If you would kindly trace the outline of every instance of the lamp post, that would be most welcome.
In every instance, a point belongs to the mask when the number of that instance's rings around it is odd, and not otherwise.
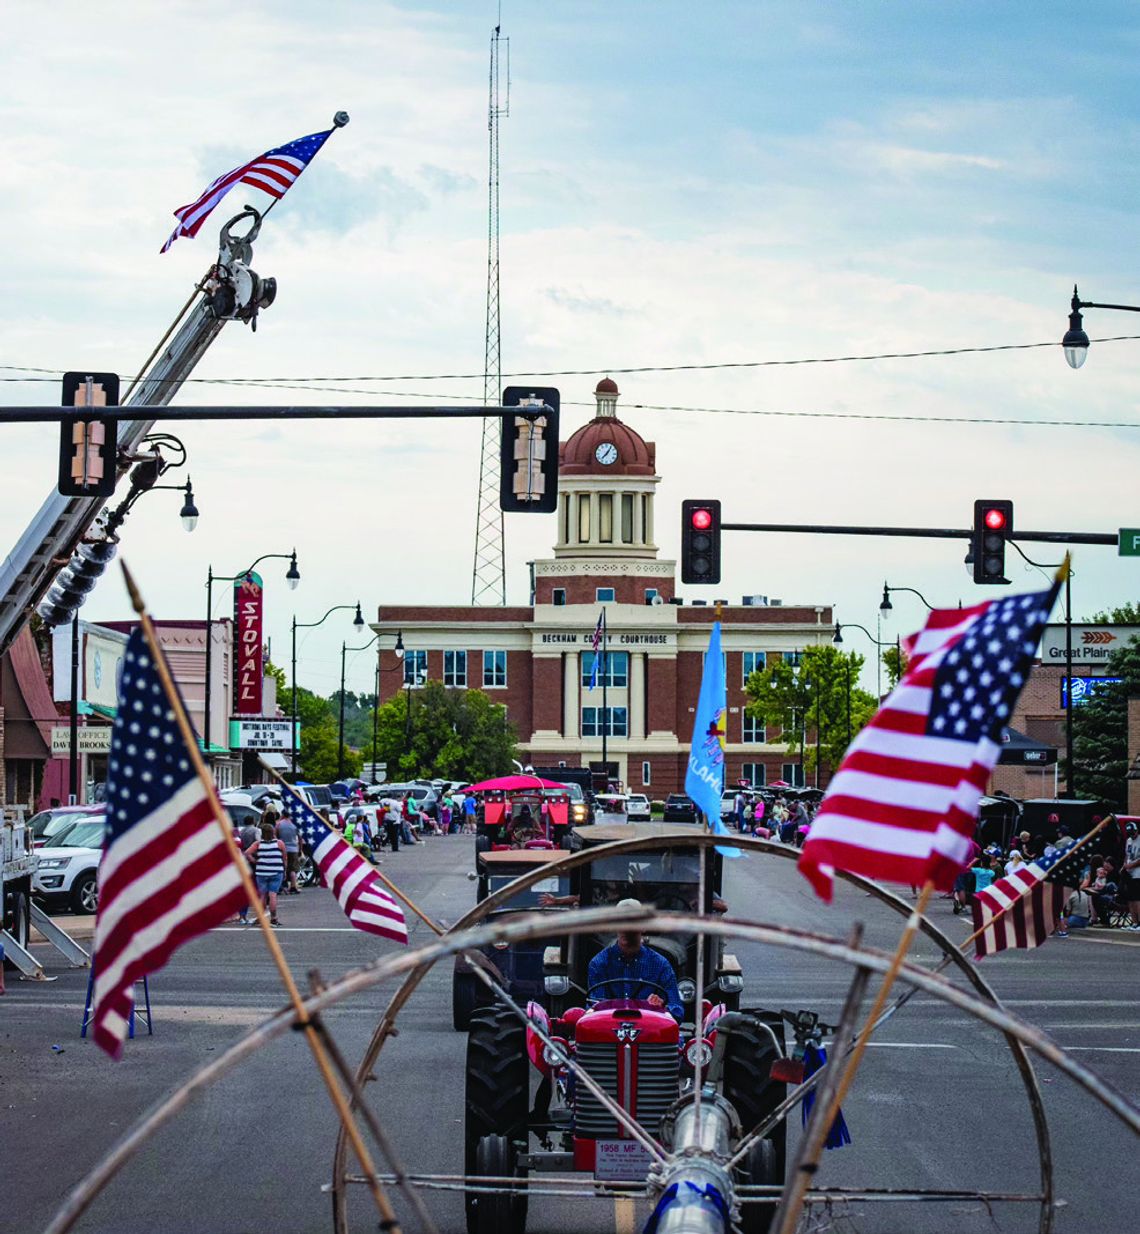
[[[1140,306],[1099,303],[1079,300],[1078,287],[1074,285],[1069,322],[1069,329],[1065,334],[1062,341],[1065,358],[1071,368],[1078,369],[1082,366],[1086,358],[1090,342],[1087,334],[1084,330],[1081,309],[1088,308],[1106,309],[1120,311],[1140,312]]]
[[[876,676],[877,698],[881,700],[881,678],[882,650],[892,645],[890,642],[884,642],[875,637],[866,627],[858,623],[840,623],[836,621],[832,641],[836,645],[843,644],[842,630],[846,628],[854,628],[864,633],[880,652],[876,659]],[[849,721],[850,711],[850,685],[848,685],[848,729],[851,730]],[[896,649],[900,648],[899,641],[896,637],[895,643]],[[848,744],[850,741],[850,730],[848,735]]]
[[[381,637],[383,631],[377,631],[369,641],[358,647],[349,648],[346,643],[342,642],[339,706],[338,747],[338,779],[344,779],[344,744],[346,669],[346,655],[347,651],[358,652],[366,650]],[[376,697],[374,708],[373,738],[374,762],[378,715],[379,696],[379,657],[377,657]],[[396,636],[395,653],[401,661],[403,657],[403,647],[402,632],[397,632]]]
[[[311,629],[320,626],[335,612],[356,608],[352,625],[358,630],[363,628],[365,624],[359,601],[354,605],[350,604],[336,605],[328,609],[318,621],[307,623],[299,623],[294,614],[291,625],[291,723],[292,727],[291,740],[292,747],[291,762],[291,773],[295,778],[297,771],[298,740],[297,735],[297,691],[296,672],[297,652],[296,635],[299,628]]]
[[[246,577],[263,561],[269,559],[289,560],[290,564],[285,576],[288,587],[293,590],[299,585],[300,577],[294,548],[289,554],[277,553],[264,554],[257,559],[245,570],[233,576],[213,576],[212,565],[208,567],[207,590],[205,671],[203,742],[208,759],[211,743],[212,648],[212,588],[214,581],[232,582]],[[193,495],[191,490],[187,498],[187,505],[192,506]],[[185,523],[187,506],[183,506],[182,516]],[[197,511],[194,507],[193,517],[196,523]]]

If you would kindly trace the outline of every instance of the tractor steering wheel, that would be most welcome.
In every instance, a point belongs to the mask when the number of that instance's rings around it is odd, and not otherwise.
[[[660,996],[667,1008],[669,1000],[669,993],[663,985],[650,979],[629,976],[631,977],[612,978],[590,983],[587,990],[587,999],[593,999],[598,997],[595,992],[603,987],[619,985],[625,987],[634,986],[638,988],[645,986],[650,987],[652,991]],[[614,997],[628,997],[620,994]]]

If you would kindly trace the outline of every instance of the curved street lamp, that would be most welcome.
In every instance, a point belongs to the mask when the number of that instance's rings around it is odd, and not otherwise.
[[[1069,322],[1069,329],[1063,337],[1062,345],[1066,361],[1072,369],[1079,369],[1087,357],[1090,341],[1083,327],[1082,309],[1091,307],[1121,311],[1140,312],[1140,306],[1098,303],[1080,300],[1077,287],[1074,285]]]
[[[296,633],[299,628],[315,628],[321,625],[335,612],[356,608],[352,625],[358,630],[363,629],[365,624],[359,601],[354,606],[350,604],[336,605],[328,609],[318,621],[309,623],[298,623],[294,613],[291,629],[291,722],[292,726],[291,741],[291,774],[296,777],[298,748],[297,729]]]
[[[259,557],[246,569],[232,576],[213,576],[212,565],[208,566],[207,591],[205,685],[204,693],[203,746],[208,760],[211,743],[212,648],[212,584],[219,581],[232,582],[248,577],[263,560],[274,559],[289,560],[290,566],[284,578],[291,591],[297,588],[300,579],[295,548],[288,554],[268,553]],[[182,513],[184,526],[189,518],[188,509],[192,512],[193,522],[197,521],[197,509],[193,505],[193,495],[188,477],[186,486],[187,498]]]
[[[339,707],[338,743],[338,779],[344,779],[344,739],[345,717],[346,652],[358,652],[366,650],[379,640],[384,631],[377,631],[369,641],[358,647],[349,647],[342,641]],[[377,661],[377,685],[374,705],[373,730],[373,781],[375,784],[375,751],[377,736],[379,697],[379,655]],[[403,661],[404,651],[402,632],[397,631],[395,645],[393,649],[398,660]]]

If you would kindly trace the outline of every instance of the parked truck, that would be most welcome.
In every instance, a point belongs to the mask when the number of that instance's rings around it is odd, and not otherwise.
[[[36,864],[36,859],[32,835],[21,809],[4,815],[0,830],[0,903],[2,907],[2,940],[7,949],[14,943],[26,950],[30,934],[32,880]]]

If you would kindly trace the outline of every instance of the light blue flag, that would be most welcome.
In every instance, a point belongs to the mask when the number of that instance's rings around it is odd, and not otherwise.
[[[591,690],[595,689],[598,683],[599,663],[601,658],[599,653],[595,652],[590,680],[587,688]]]
[[[721,630],[719,622],[713,624],[704,664],[702,682],[695,717],[691,748],[685,782],[686,792],[706,818],[714,833],[730,836],[721,819],[721,801],[724,785],[727,699],[724,658],[721,649]],[[739,854],[739,850],[720,849],[725,853]]]

